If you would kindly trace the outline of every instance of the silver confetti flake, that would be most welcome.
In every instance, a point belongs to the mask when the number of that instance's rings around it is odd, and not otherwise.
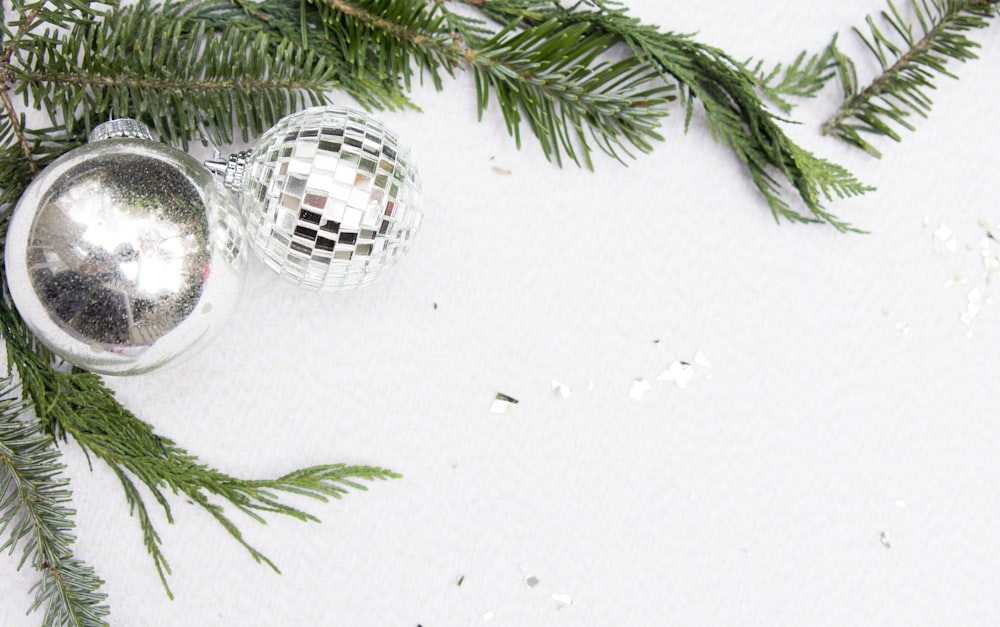
[[[629,391],[629,397],[637,401],[641,401],[644,396],[651,388],[650,384],[645,378],[640,378],[634,380]]]
[[[554,395],[560,398],[569,398],[572,392],[570,387],[563,383],[553,379],[552,384],[552,388]]]
[[[556,603],[559,609],[570,606],[573,601],[572,595],[563,593],[552,593],[552,598]]]
[[[502,393],[497,393],[497,394],[490,406],[490,411],[495,414],[509,414],[519,402],[517,399]]]

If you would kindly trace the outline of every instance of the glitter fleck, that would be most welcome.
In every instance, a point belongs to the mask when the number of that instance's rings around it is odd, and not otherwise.
[[[532,569],[523,563],[520,568],[525,585],[529,588],[534,588],[538,586],[540,582],[539,578],[533,574]]]
[[[894,502],[895,506],[901,509],[905,509],[908,507],[908,503],[904,500],[900,499]]]
[[[690,363],[679,361],[675,361],[662,373],[657,378],[657,380],[663,380],[672,381],[681,389],[685,388],[693,378],[694,374],[694,370]]]
[[[979,314],[984,301],[981,293],[979,289],[975,288],[968,293],[966,311],[962,313],[961,318],[963,324],[969,325]]]
[[[881,544],[887,549],[891,549],[891,544],[888,537],[887,533],[885,531],[881,531],[879,539]]]
[[[460,587],[464,584],[465,575],[461,575],[458,579],[456,583],[456,587]]]
[[[953,235],[952,229],[945,224],[941,224],[933,233],[934,241],[934,249],[936,253],[941,254],[945,252],[956,252],[958,248],[958,241]]]
[[[502,175],[512,175],[512,170],[498,166],[494,165],[492,169],[494,173]]]
[[[629,392],[629,396],[636,401],[641,401],[646,392],[652,388],[649,382],[641,378],[634,380]]]
[[[712,367],[709,361],[701,351],[698,351],[695,356],[693,362],[703,367],[708,368]]]
[[[967,280],[964,276],[960,275],[956,275],[947,280],[944,284],[944,287],[949,287],[960,286],[965,284]]]
[[[561,609],[568,606],[572,604],[573,598],[571,595],[562,593],[553,593],[552,598],[556,603],[558,608]]]
[[[511,412],[515,405],[519,403],[519,400],[502,393],[497,393],[497,394],[491,405],[490,410],[492,413],[499,414],[507,414]]]
[[[910,324],[905,321],[900,321],[896,323],[896,328],[902,335],[907,335],[911,332]]]
[[[493,620],[493,619],[495,615],[494,613],[491,609],[490,611],[484,612],[482,616],[483,621],[487,622]]]
[[[567,398],[571,396],[571,388],[567,385],[556,380],[552,380],[552,388],[554,395],[560,398]]]

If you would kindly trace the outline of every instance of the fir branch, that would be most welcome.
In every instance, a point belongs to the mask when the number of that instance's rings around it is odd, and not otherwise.
[[[584,24],[595,33],[612,35],[629,46],[638,59],[653,66],[665,77],[678,83],[688,122],[692,117],[695,101],[700,102],[714,138],[731,148],[746,166],[755,185],[767,201],[776,221],[782,218],[795,222],[825,222],[842,231],[855,229],[826,211],[822,200],[860,195],[872,189],[859,181],[845,169],[813,155],[794,144],[778,124],[779,120],[765,106],[757,92],[759,82],[754,73],[719,49],[694,41],[691,36],[662,31],[629,15],[619,3],[602,0],[580,0],[569,8],[547,0],[483,0],[480,9],[488,16],[499,21],[517,19],[533,23],[554,18],[565,24]],[[775,174],[780,174],[796,191],[810,213],[804,214],[791,207],[781,194],[782,186]]]
[[[553,21],[531,25],[510,24],[491,34],[481,23],[452,13],[442,3],[407,0],[317,0],[331,36],[340,38],[342,48],[351,51],[357,71],[392,77],[409,89],[414,73],[427,74],[439,89],[444,74],[452,75],[454,67],[468,67],[476,79],[478,112],[481,117],[493,99],[499,107],[510,133],[520,146],[520,127],[525,122],[536,136],[546,157],[560,164],[564,155],[578,164],[591,167],[591,142],[617,159],[619,151],[629,154],[629,147],[648,152],[652,141],[660,138],[656,131],[659,118],[666,113],[661,106],[673,98],[667,86],[657,83],[657,72],[633,57],[610,64],[599,58],[613,43],[613,37],[590,32],[583,27]],[[379,60],[374,69],[368,63],[372,55]]]
[[[822,133],[833,135],[866,151],[878,158],[882,153],[862,135],[886,136],[898,142],[902,139],[897,129],[915,130],[909,119],[913,113],[926,118],[932,107],[930,91],[936,89],[935,79],[939,75],[958,78],[946,68],[951,59],[963,62],[977,58],[975,50],[981,46],[965,34],[989,26],[1000,8],[1000,0],[907,0],[906,5],[913,14],[908,20],[892,0],[888,0],[888,10],[880,13],[886,29],[880,28],[871,16],[867,16],[868,35],[854,29],[879,63],[882,73],[865,87],[861,87],[854,61],[836,50],[837,68],[845,99],[835,114],[821,126]]]
[[[283,115],[304,105],[324,102],[325,94],[337,87],[334,72],[326,60],[280,41],[276,44],[263,33],[250,34],[237,27],[213,25],[195,18],[179,5],[156,5],[145,1],[129,7],[109,10],[102,19],[73,24],[67,33],[36,38],[29,45],[17,49],[6,67],[26,105],[46,110],[52,120],[62,120],[70,133],[79,109],[94,115],[132,116],[151,124],[163,140],[184,145],[205,126],[218,143],[231,143],[236,125],[241,129],[243,140],[262,132]],[[89,129],[91,116],[83,119]]]
[[[43,609],[42,625],[75,626],[107,625],[104,619],[110,613],[105,603],[106,595],[99,591],[103,583],[92,568],[73,556],[72,517],[74,513],[69,507],[71,496],[68,480],[60,476],[65,468],[59,461],[60,454],[51,437],[43,433],[38,420],[22,417],[26,410],[25,403],[12,399],[13,386],[10,377],[0,379],[0,537],[6,535],[6,540],[0,548],[12,553],[20,546],[23,552],[17,568],[29,563],[40,573],[40,579],[32,588],[34,599],[29,610]]]
[[[358,73],[348,58],[346,51],[333,40],[325,27],[318,7],[310,2],[291,3],[285,0],[205,0],[197,3],[185,3],[184,10],[191,18],[205,23],[217,32],[234,27],[251,35],[264,34],[271,43],[272,49],[282,46],[300,49],[302,53],[310,52],[326,60],[339,90],[345,91],[363,107],[378,109],[396,109],[414,106],[398,83],[385,77],[376,77],[368,73]],[[366,63],[371,66],[377,65],[378,59],[372,56]]]

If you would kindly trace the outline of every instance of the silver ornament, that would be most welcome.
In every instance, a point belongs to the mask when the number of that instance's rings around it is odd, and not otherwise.
[[[210,341],[235,309],[244,280],[246,263],[245,237],[238,211],[230,195],[204,166],[184,153],[151,139],[148,129],[133,120],[117,120],[95,128],[89,143],[66,154],[47,167],[24,192],[12,215],[5,245],[6,274],[13,302],[33,333],[52,351],[70,363],[92,371],[109,374],[131,374],[151,370],[186,355]]]
[[[330,291],[355,288],[371,283],[408,250],[421,220],[422,195],[418,174],[407,149],[400,145],[396,135],[362,110],[333,106],[312,108],[285,117],[263,135],[253,150],[231,156],[227,162],[211,162],[207,165],[224,175],[225,185],[238,193],[251,247],[268,266],[292,282],[311,290]]]

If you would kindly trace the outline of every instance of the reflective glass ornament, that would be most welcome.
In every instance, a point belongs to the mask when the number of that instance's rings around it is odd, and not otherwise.
[[[13,302],[31,330],[54,353],[80,368],[107,374],[132,374],[151,370],[189,354],[212,339],[236,308],[245,275],[246,249],[241,219],[231,196],[203,165],[184,153],[152,139],[146,127],[132,120],[117,120],[95,128],[89,143],[66,154],[44,169],[23,194],[12,215],[4,249],[7,278]]]
[[[208,163],[225,177],[226,186],[240,194],[240,203],[251,247],[268,266],[293,283],[313,290],[330,291],[354,288],[369,284],[408,250],[421,220],[422,197],[418,174],[407,149],[399,144],[397,136],[363,111],[334,106],[312,108],[285,117],[263,135],[253,150],[235,155],[226,162]]]

